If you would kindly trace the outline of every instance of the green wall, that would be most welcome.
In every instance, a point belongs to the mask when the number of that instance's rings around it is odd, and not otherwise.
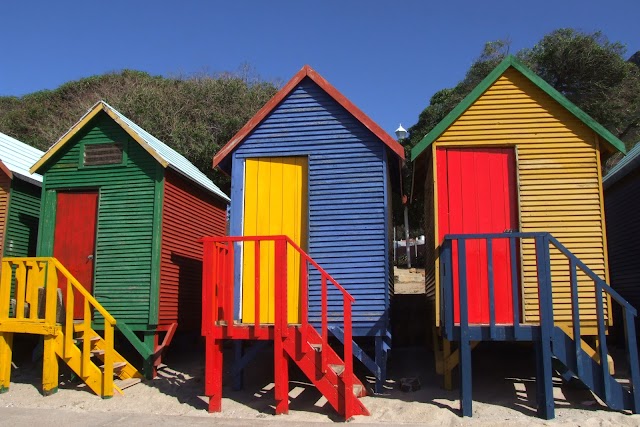
[[[56,194],[61,190],[95,189],[99,191],[99,198],[93,294],[96,298],[118,321],[122,321],[135,330],[144,330],[157,323],[158,267],[152,253],[153,246],[160,233],[154,233],[154,225],[159,222],[158,211],[154,220],[154,207],[158,190],[162,195],[163,167],[105,113],[101,111],[53,157],[41,169],[45,178],[42,211],[43,219],[38,254],[42,256],[52,256],[54,242]],[[124,142],[124,159],[121,165],[83,167],[81,159],[84,144]]]
[[[11,185],[9,201],[8,218],[6,229],[5,245],[3,255],[7,257],[18,257],[35,256],[38,233],[38,224],[40,212],[41,190],[39,186],[29,183],[14,176]]]

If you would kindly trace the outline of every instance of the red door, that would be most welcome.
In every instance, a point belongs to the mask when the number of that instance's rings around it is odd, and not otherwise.
[[[57,196],[56,219],[53,254],[85,288],[88,292],[92,294],[95,248],[98,195],[98,191],[83,191],[81,192],[58,192]],[[74,294],[74,318],[82,318],[84,301],[76,290]],[[66,282],[61,281],[60,285],[66,298]]]
[[[506,148],[486,148],[466,149],[437,149],[438,191],[438,216],[439,242],[446,234],[501,233],[507,230],[518,231],[518,216],[514,150]],[[466,250],[469,323],[478,324],[488,324],[490,320],[488,288],[488,260],[485,240],[468,240]],[[496,323],[513,323],[511,260],[508,239],[493,240],[493,260],[495,307]],[[454,242],[453,252],[454,290],[454,321],[459,322],[457,246]]]

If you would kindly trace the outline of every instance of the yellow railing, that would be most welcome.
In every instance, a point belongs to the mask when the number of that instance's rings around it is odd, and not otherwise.
[[[56,389],[58,384],[58,368],[56,352],[65,360],[72,359],[77,348],[74,342],[74,328],[83,330],[84,338],[80,347],[80,359],[77,374],[86,380],[102,374],[101,393],[103,397],[113,396],[114,330],[116,320],[71,274],[57,259],[51,257],[15,258],[3,258],[0,279],[0,334],[16,333],[38,333],[44,335],[43,376],[43,390],[46,394]],[[91,338],[88,334],[92,329],[92,314],[94,310],[103,317],[105,349],[104,354],[104,369],[102,373],[91,361]],[[75,297],[74,291],[78,293],[83,300],[82,318],[74,319]],[[64,307],[64,319],[58,318],[58,288],[65,290],[62,306]],[[15,301],[15,307],[10,314],[10,310],[12,296]],[[8,387],[8,378],[3,378],[7,385],[0,383],[0,387]],[[63,332],[63,342],[60,341],[59,332]],[[44,313],[40,306],[44,302]],[[38,296],[44,293],[44,298]],[[11,337],[8,337],[10,347]]]

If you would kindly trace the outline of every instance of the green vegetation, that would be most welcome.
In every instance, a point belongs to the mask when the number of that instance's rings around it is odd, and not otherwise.
[[[0,97],[0,131],[45,150],[58,140],[97,101],[104,100],[149,132],[185,156],[224,190],[228,190],[229,178],[211,168],[212,157],[275,93],[278,88],[276,84],[260,80],[249,68],[245,67],[239,72],[215,75],[205,74],[168,78],[150,75],[141,71],[128,70],[85,78],[67,83],[54,90],[41,91],[20,97]]]
[[[524,63],[547,82],[624,142],[628,148],[634,145],[640,138],[640,52],[636,52],[628,61],[624,59],[626,48],[620,42],[611,42],[600,32],[584,33],[571,29],[559,29],[547,35],[532,48],[523,49],[515,54]],[[427,108],[420,114],[418,122],[410,128],[410,145],[414,146],[432,129],[485,77],[509,54],[509,42],[505,41],[487,42],[480,56],[472,65],[461,82],[453,88],[442,89],[433,95]]]
[[[609,41],[601,32],[585,33],[570,29],[559,29],[545,36],[534,47],[521,50],[514,54],[538,75],[624,142],[628,150],[640,140],[640,51],[625,60],[626,49],[622,43]],[[409,128],[410,134],[408,148],[413,147],[471,92],[509,53],[509,42],[501,40],[487,43],[478,59],[473,63],[462,81],[454,87],[440,90],[431,97],[429,105],[422,111],[416,124]],[[424,214],[422,194],[415,194],[409,212],[412,234],[421,232],[422,219]],[[411,188],[411,164],[403,170],[406,188]],[[401,223],[401,211],[396,209],[394,213],[395,223]],[[614,163],[622,156],[617,154],[611,159]]]

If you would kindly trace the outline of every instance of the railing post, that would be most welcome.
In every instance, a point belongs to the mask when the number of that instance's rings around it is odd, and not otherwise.
[[[225,318],[228,327],[233,326],[235,316],[234,309],[235,305],[234,296],[235,287],[234,278],[235,246],[233,241],[228,242],[228,249],[226,255],[227,259],[224,260],[225,270],[225,276],[226,280],[223,282],[224,292],[225,306],[224,310]]]
[[[635,319],[627,307],[623,305],[624,319],[624,327],[626,339],[626,345],[627,359],[629,364],[633,407],[631,411],[635,414],[640,413],[640,369],[638,357],[638,351],[636,339]]]
[[[308,322],[308,273],[307,260],[304,255],[300,254],[300,295],[301,295],[300,302],[301,306],[300,311],[301,319],[301,323],[306,326]]]
[[[348,421],[352,416],[354,412],[354,402],[355,396],[353,392],[353,351],[352,328],[352,312],[351,301],[348,295],[343,295],[344,319],[344,355],[345,371],[342,377],[344,385],[345,411],[345,417]]]
[[[214,320],[214,313],[215,307],[213,302],[214,290],[214,266],[216,255],[216,250],[215,243],[210,241],[203,241],[203,258],[202,289],[202,322],[201,327],[203,335],[210,333],[212,329]]]
[[[441,283],[440,281],[441,299],[441,320],[444,325],[445,337],[450,340],[453,339],[454,311],[453,290],[453,279],[454,275],[453,268],[453,255],[452,251],[453,241],[445,238],[442,243],[440,256],[441,260],[440,267]]]
[[[103,381],[103,397],[113,397],[113,380],[114,348],[114,325],[109,322],[105,319],[104,324],[104,330],[105,350],[103,364],[104,362]]]
[[[611,395],[611,376],[609,372],[608,361],[608,352],[606,338],[606,328],[604,318],[603,295],[603,288],[600,280],[595,280],[594,283],[596,298],[596,304],[598,328],[598,348],[603,381],[604,397],[603,401],[608,402]]]
[[[257,239],[254,243],[254,254],[255,268],[254,291],[254,304],[255,308],[254,319],[254,327],[257,331],[260,325],[260,317],[261,313],[260,311],[261,301],[260,278],[261,274],[260,269],[260,258],[261,256],[260,251],[261,241]]]
[[[577,274],[575,260],[571,257],[569,257],[570,280],[572,308],[572,325],[574,345],[574,352],[576,359],[577,372],[574,373],[579,377],[583,376],[582,356],[583,352],[581,346],[581,337],[579,296],[577,282]]]
[[[327,299],[328,297],[326,276],[323,273],[321,276],[321,324],[322,344],[322,348],[327,348],[328,344],[328,303]],[[322,351],[321,354],[321,369],[323,373],[326,373],[327,360],[326,356],[326,352]]]
[[[489,313],[490,333],[490,338],[495,339],[496,335],[496,331],[495,296],[494,270],[493,267],[493,243],[492,238],[487,238],[486,242],[487,260],[488,284]]]
[[[20,261],[17,266],[15,274],[15,284],[14,295],[16,302],[16,307],[14,315],[15,319],[24,319],[25,309],[25,300],[27,277],[27,271],[25,261]]]
[[[471,354],[469,331],[468,306],[466,252],[466,239],[458,239],[458,260],[459,302],[460,324],[460,337],[459,346],[460,358],[461,408],[463,416],[472,416],[472,377]]]
[[[539,341],[536,345],[537,377],[537,411],[539,416],[545,419],[549,419],[554,418],[554,408],[552,374],[552,363],[551,343],[554,325],[553,314],[553,308],[551,298],[551,289],[549,243],[547,235],[542,234],[535,237],[536,257],[536,261],[538,281],[538,289],[540,324],[540,336]]]
[[[275,239],[275,304],[274,339],[274,358],[275,388],[274,392],[276,401],[275,410],[276,415],[288,413],[288,359],[287,354],[284,348],[285,332],[287,328],[286,293],[286,241],[283,239]]]
[[[12,268],[12,262],[2,260],[2,266],[0,282],[0,321],[3,320],[8,319],[9,315],[10,307],[11,290]]]
[[[511,276],[512,304],[513,310],[513,319],[514,337],[518,340],[519,334],[520,319],[519,306],[520,302],[519,287],[519,274],[520,268],[519,268],[516,245],[517,241],[517,237],[510,237],[509,240],[510,260]]]

